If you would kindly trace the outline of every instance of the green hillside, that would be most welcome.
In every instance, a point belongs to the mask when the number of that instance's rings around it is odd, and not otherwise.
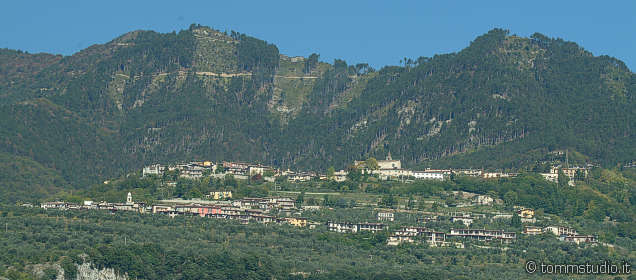
[[[594,56],[574,43],[537,34],[527,38],[511,35],[505,30],[495,29],[477,38],[461,52],[408,60],[401,66],[385,67],[377,71],[364,64],[350,65],[340,59],[331,64],[318,61],[318,55],[301,58],[291,58],[280,54],[276,45],[233,31],[229,34],[194,24],[188,30],[163,34],[150,31],[133,31],[102,45],[94,45],[71,56],[26,53],[4,49],[0,51],[0,151],[7,159],[16,158],[60,176],[61,183],[51,184],[51,178],[31,177],[42,186],[83,188],[104,179],[122,175],[151,163],[201,159],[254,161],[278,166],[323,171],[330,166],[343,168],[354,160],[371,156],[382,158],[389,152],[409,166],[501,168],[524,169],[532,166],[549,151],[568,148],[584,155],[592,162],[610,166],[636,159],[634,133],[636,77],[621,61],[607,56]],[[17,184],[28,189],[31,185],[15,179],[17,172],[0,178],[0,185]],[[21,169],[19,174],[30,173],[32,169]]]

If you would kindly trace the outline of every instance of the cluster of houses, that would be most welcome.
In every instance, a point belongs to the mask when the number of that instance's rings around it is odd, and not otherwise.
[[[568,183],[571,187],[575,185],[575,180],[577,177],[582,178],[586,178],[589,172],[588,168],[584,167],[572,167],[552,166],[549,173],[540,173],[540,175],[544,177],[545,180],[552,182],[558,183],[559,171],[562,171],[564,175],[568,177]]]
[[[226,174],[231,174],[237,176],[240,178],[244,177],[246,180],[248,176],[260,175],[263,176],[266,171],[274,170],[273,168],[264,165],[236,162],[223,162],[218,164],[210,161],[203,161],[199,162],[193,161],[193,162],[169,165],[154,164],[143,168],[142,173],[144,177],[153,175],[157,176],[161,176],[168,171],[178,171],[180,177],[194,179],[200,178],[207,175],[212,176],[215,174],[222,176]]]
[[[270,166],[258,164],[239,162],[229,162],[225,161],[217,164],[210,161],[205,161],[199,162],[193,161],[193,162],[171,165],[167,165],[155,164],[144,167],[142,171],[143,176],[161,176],[167,171],[179,171],[179,176],[184,178],[197,179],[207,176],[221,178],[228,174],[232,175],[238,179],[247,179],[253,176],[261,176],[263,180],[273,182],[276,177],[284,176],[290,181],[307,181],[320,176],[312,172],[298,172],[290,170],[279,170]]]
[[[181,215],[184,216],[196,216],[221,219],[235,220],[243,224],[249,224],[250,222],[267,223],[276,223],[278,224],[285,223],[300,227],[307,227],[305,226],[315,227],[315,223],[309,223],[307,219],[302,217],[279,217],[267,214],[266,210],[229,206],[209,205],[190,204],[186,205],[156,205],[152,207],[152,213],[157,214],[165,214],[172,217]]]
[[[398,245],[402,243],[412,243],[416,242],[418,237],[432,246],[449,246],[464,247],[459,242],[448,242],[446,238],[461,238],[482,241],[498,241],[502,243],[509,243],[516,239],[516,233],[502,230],[494,230],[467,228],[457,229],[451,228],[449,233],[436,231],[423,227],[402,227],[401,229],[392,233],[387,240],[387,245]],[[567,242],[573,242],[577,244],[586,243],[598,243],[597,238],[593,235],[580,235],[572,228],[560,226],[549,226],[544,228],[536,227],[526,227],[522,234],[531,235],[550,233],[558,236],[559,240]]]
[[[432,246],[448,246],[454,244],[459,247],[464,247],[459,243],[451,243],[446,241],[446,235],[444,232],[440,232],[428,229],[424,227],[403,227],[399,230],[394,232],[387,240],[387,245],[398,245],[401,243],[414,243],[417,237],[423,238],[425,242]]]
[[[125,203],[112,203],[101,201],[103,202],[96,203],[92,201],[84,201],[83,204],[77,204],[61,201],[47,202],[41,203],[41,208],[48,209],[74,210],[87,209],[115,211],[133,211],[143,213],[150,209],[142,202],[134,202],[132,199],[132,194],[129,192]]]
[[[532,226],[528,226],[524,228],[523,233],[527,235],[537,235],[546,233],[550,233],[558,236],[560,240],[569,242],[573,242],[577,244],[584,243],[597,243],[597,238],[593,235],[582,235],[578,234],[576,230],[572,228],[568,227],[560,226],[548,226],[543,228],[539,227]]]
[[[422,239],[431,246],[442,247],[453,246],[463,248],[463,244],[458,242],[451,242],[447,241],[447,237],[465,238],[484,241],[498,240],[504,243],[510,242],[516,238],[516,233],[502,230],[470,229],[451,229],[449,233],[432,230],[424,227],[411,226],[407,226],[391,233],[387,240],[387,245],[397,245],[401,243],[413,243]],[[327,223],[329,231],[353,233],[364,231],[368,231],[375,232],[387,229],[387,225],[380,223],[366,223],[334,222],[331,221]],[[483,214],[451,213],[447,213],[451,221],[455,222],[459,221],[464,223],[468,227],[476,216],[481,215],[485,217]],[[395,221],[395,216],[393,212],[379,211],[376,216],[379,221]],[[437,220],[438,216],[433,217],[426,217],[419,219],[423,222],[428,222]]]
[[[409,178],[425,180],[444,180],[451,174],[451,170],[435,170],[431,169],[423,171],[415,171],[402,168],[400,160],[393,160],[389,151],[385,160],[375,160],[376,166],[369,166],[368,161],[354,161],[354,167],[361,169],[362,173],[367,174],[376,174],[381,179],[386,180],[396,178]],[[340,173],[344,172],[342,169]]]
[[[259,175],[266,181],[273,182],[276,177],[284,177],[293,182],[304,182],[316,179],[324,180],[345,181],[348,175],[348,171],[340,170],[328,175],[302,171],[281,170],[265,165],[240,162],[228,162],[216,163],[209,161],[195,162],[169,165],[154,164],[143,168],[143,176],[155,175],[160,176],[167,171],[173,171],[178,170],[181,177],[195,179],[205,176],[220,177],[230,174],[239,179],[247,179],[253,176]],[[477,169],[429,169],[417,171],[402,168],[401,160],[393,160],[389,151],[385,160],[375,160],[374,166],[369,166],[369,161],[354,161],[353,166],[358,169],[364,174],[375,174],[382,180],[397,179],[430,180],[447,180],[452,174],[489,179],[517,177],[518,173],[494,172],[487,172]],[[569,167],[553,166],[548,173],[540,173],[546,180],[556,182],[560,171],[570,178],[571,185],[577,176],[587,177],[588,169],[583,167]]]
[[[210,161],[203,161],[169,165],[154,164],[144,167],[142,171],[144,177],[153,175],[161,176],[167,171],[179,170],[179,176],[185,178],[196,179],[205,176],[222,177],[229,173],[239,179],[246,179],[252,176],[261,175],[265,181],[272,181],[277,177],[285,176],[289,181],[298,182],[306,182],[314,179],[325,180],[333,180],[339,182],[345,181],[348,175],[348,171],[342,170],[336,171],[332,174],[328,175],[312,172],[285,170],[281,170],[265,165],[237,162],[230,162],[214,163]],[[416,171],[402,168],[401,161],[392,159],[390,153],[385,160],[377,160],[377,166],[372,168],[366,166],[366,161],[354,161],[353,166],[361,170],[362,174],[374,174],[383,180],[395,179],[400,178],[404,179],[427,180],[444,180],[449,178],[452,173],[485,178],[494,178],[515,177],[517,173],[483,172],[483,170],[464,169],[460,170],[442,169],[429,169],[421,171]]]
[[[449,212],[444,214],[452,223],[459,222],[466,226],[466,228],[455,229],[451,229],[449,233],[438,232],[422,227],[404,227],[391,235],[388,240],[388,245],[397,245],[403,242],[411,243],[416,242],[416,237],[423,237],[432,246],[460,246],[460,243],[446,243],[446,237],[458,237],[484,241],[498,240],[505,244],[517,238],[515,232],[507,232],[503,230],[491,230],[470,228],[475,219],[482,219],[486,218],[486,214],[458,212]],[[592,235],[579,235],[574,228],[559,226],[549,226],[544,228],[531,226],[526,226],[523,232],[526,235],[534,235],[546,233],[551,233],[559,237],[561,241],[573,242],[578,244],[583,243],[597,243],[597,238]],[[517,207],[516,212],[523,223],[532,223],[536,222],[534,209],[529,208]],[[380,211],[377,214],[378,221],[395,221],[395,216],[393,212]],[[438,215],[420,217],[417,219],[418,223],[426,223],[440,220]],[[512,218],[511,214],[500,214],[492,216],[492,219],[507,218]],[[339,227],[334,224],[334,231],[341,231],[336,229],[352,227],[345,223]]]
[[[127,193],[126,203],[114,203],[86,201],[81,205],[64,202],[47,202],[40,204],[43,209],[90,209],[116,211],[133,211],[143,213],[164,214],[171,217],[180,216],[195,216],[220,219],[235,220],[243,224],[247,224],[251,222],[264,223],[289,224],[294,226],[314,228],[321,224],[311,222],[303,217],[294,217],[290,214],[297,207],[291,198],[281,197],[247,198],[236,200],[225,200],[209,201],[204,204],[190,203],[186,204],[166,203],[147,206],[132,199],[132,193]],[[423,241],[432,246],[439,247],[453,246],[459,248],[463,248],[463,243],[452,241],[459,238],[483,241],[498,241],[502,243],[508,243],[516,239],[516,233],[502,230],[493,230],[469,228],[476,217],[484,214],[448,213],[451,222],[462,222],[467,228],[451,228],[449,233],[432,230],[424,227],[408,226],[402,228],[391,233],[387,240],[387,245],[397,245],[403,243],[411,243]],[[560,240],[578,243],[597,243],[596,237],[591,235],[580,235],[572,228],[557,226],[549,226],[544,228],[528,226],[522,232],[527,235],[534,235],[546,233],[552,233],[559,236]],[[387,230],[388,226],[382,223],[359,223],[330,221],[326,223],[328,230],[341,233],[376,232]],[[394,212],[379,211],[377,215],[378,220],[391,222],[395,220]],[[218,198],[231,198],[231,192],[213,192],[209,195]],[[527,218],[535,214],[533,210],[520,208],[517,213]],[[279,217],[269,214],[272,210],[276,210],[287,217]],[[424,222],[436,220],[437,216],[429,219],[423,219]]]
[[[211,204],[198,204],[194,203],[184,204],[170,203],[172,204],[158,204],[151,206],[147,206],[143,203],[133,201],[130,191],[127,195],[126,203],[110,203],[106,202],[94,203],[91,201],[84,201],[83,205],[60,201],[52,202],[45,202],[41,204],[41,208],[48,209],[73,210],[89,209],[100,210],[107,210],[112,212],[121,211],[132,211],[141,213],[164,214],[172,217],[179,216],[195,216],[236,220],[243,224],[247,224],[251,221],[262,223],[285,223],[300,227],[315,227],[316,223],[308,222],[307,218],[299,217],[283,217],[281,218],[266,214],[275,208],[280,213],[290,216],[291,212],[295,207],[294,201],[290,198],[284,197],[248,198],[231,201],[211,201]],[[224,195],[231,197],[231,192],[212,192],[211,195],[217,196]]]
[[[475,220],[480,219],[486,219],[486,214],[479,213],[461,212],[448,212],[443,216],[446,216],[451,223],[461,223],[467,227],[469,227],[473,224]],[[534,223],[537,221],[534,217],[534,210],[529,208],[521,208],[516,211],[520,218],[522,223]],[[490,218],[491,220],[504,219],[509,219],[514,216],[511,214],[491,213],[489,214],[493,214]],[[418,222],[424,222],[437,221],[441,217],[437,216],[427,216],[422,218],[418,218]],[[388,220],[383,217],[380,217],[380,214],[385,215],[389,215],[389,213],[378,213],[378,220]]]
[[[449,233],[432,230],[424,227],[407,226],[391,233],[387,240],[387,245],[398,245],[401,243],[415,243],[418,239],[422,239],[432,246],[440,247],[450,246],[463,247],[462,243],[454,242],[448,242],[447,237],[465,238],[484,241],[498,240],[506,243],[510,242],[516,238],[516,233],[502,230],[470,229],[451,229]],[[380,223],[363,223],[337,222],[329,221],[327,224],[328,230],[341,233],[354,233],[366,231],[373,232],[385,231],[388,227],[384,224]]]

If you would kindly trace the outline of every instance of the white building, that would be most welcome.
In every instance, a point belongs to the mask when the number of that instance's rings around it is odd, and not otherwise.
[[[159,164],[153,164],[155,165],[150,165],[143,168],[142,172],[143,176],[156,175],[160,176],[164,174],[163,173],[165,169],[165,167]]]
[[[506,178],[515,177],[519,174],[513,173],[494,172],[483,172],[481,175],[482,178],[488,179],[501,178]]]
[[[375,170],[371,173],[375,174],[379,174],[381,179],[395,178],[400,177],[406,177],[413,176],[413,172],[409,170],[401,169],[378,169],[380,170]]]
[[[554,182],[554,183],[558,182],[558,173],[540,173],[540,175],[544,177],[544,179],[550,182]]]
[[[494,199],[489,196],[485,195],[478,195],[473,198],[473,200],[474,202],[479,205],[492,205],[494,201]]]
[[[126,204],[131,204],[135,203],[133,201],[131,192],[128,192],[126,202]]]
[[[41,204],[41,208],[48,209],[54,208],[55,209],[65,209],[68,207],[68,203],[60,201],[56,201],[54,202],[45,202]]]
[[[387,240],[387,245],[392,246],[396,246],[402,243],[414,243],[414,239],[410,236],[400,235],[392,235],[394,236],[389,236]]]
[[[489,240],[498,239],[507,242],[511,240],[516,239],[516,233],[512,232],[506,232],[502,230],[496,230],[474,229],[451,229],[451,233],[446,235],[450,237],[452,236],[457,237],[469,238],[479,240],[485,240],[485,241]]]
[[[333,179],[334,181],[338,182],[342,182],[346,180],[347,178],[348,172],[344,170],[339,170],[341,171],[334,172]]]
[[[259,175],[263,176],[266,170],[271,169],[271,168],[265,166],[259,165],[250,165],[248,168],[248,172],[250,176]]]
[[[393,222],[394,220],[394,213],[390,212],[378,212],[377,217],[378,221],[389,221]]]
[[[544,232],[547,232],[552,233],[557,236],[566,235],[577,235],[577,233],[575,229],[574,228],[558,226],[548,226],[543,229]]]
[[[422,171],[412,171],[412,176],[416,178],[416,179],[429,180],[444,180],[445,178],[444,174],[440,172]]]
[[[582,174],[584,178],[588,176],[588,171],[586,168],[580,167],[562,168],[559,166],[555,166],[551,167],[550,172],[552,174],[557,174],[557,179],[558,177],[559,170],[561,171],[572,180],[573,180],[576,175],[577,171],[578,172]]]
[[[381,231],[385,229],[385,225],[380,223],[357,223],[341,222],[341,223],[329,221],[327,224],[329,232],[330,231],[345,233],[355,233],[361,231]]]
[[[461,216],[455,216],[451,217],[451,222],[455,223],[456,222],[461,222],[466,226],[468,227],[473,223],[474,219],[473,217]]]
[[[584,243],[594,243],[598,242],[596,236],[590,235],[563,235],[558,238],[562,241],[573,242],[577,244]]]

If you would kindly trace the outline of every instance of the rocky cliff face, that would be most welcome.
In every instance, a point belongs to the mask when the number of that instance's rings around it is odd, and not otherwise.
[[[121,275],[115,272],[115,270],[111,268],[97,269],[93,267],[91,263],[84,263],[77,266],[77,276],[76,280],[126,280],[128,279],[126,275]]]

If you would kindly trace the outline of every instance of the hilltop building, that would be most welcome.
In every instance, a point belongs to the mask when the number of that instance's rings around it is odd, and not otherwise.
[[[401,161],[399,160],[394,160],[392,159],[390,151],[389,151],[385,160],[378,160],[377,162],[380,170],[387,170],[391,169],[395,170],[397,169],[401,169]]]

